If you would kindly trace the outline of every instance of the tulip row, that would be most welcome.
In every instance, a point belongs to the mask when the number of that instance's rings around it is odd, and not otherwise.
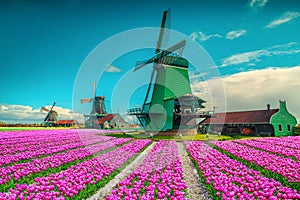
[[[297,183],[300,182],[300,164],[293,159],[284,157],[258,150],[232,142],[225,141],[221,142],[212,141],[211,143],[221,150],[232,155],[235,159],[239,160],[260,171],[266,175],[266,176],[271,177],[279,181],[285,185],[297,190],[300,191],[300,185]]]
[[[280,183],[271,178],[266,178],[258,171],[248,168],[242,163],[232,159],[204,143],[199,141],[195,142],[187,141],[184,143],[189,154],[196,167],[201,178],[210,192],[213,199],[240,199],[244,200],[253,199],[271,200],[280,199],[299,199],[300,195],[297,191],[284,186]]]
[[[21,152],[39,150],[63,145],[68,144],[80,143],[80,144],[84,143],[86,145],[90,143],[94,143],[93,141],[99,138],[99,136],[95,135],[95,131],[88,132],[84,131],[84,133],[82,130],[78,131],[72,130],[73,131],[68,130],[68,131],[61,132],[63,131],[58,132],[56,131],[50,132],[47,138],[43,137],[45,133],[45,131],[36,133],[37,135],[31,137],[36,140],[28,142],[24,141],[24,138],[17,138],[13,141],[17,143],[16,144],[12,143],[13,144],[5,144],[0,146],[1,154],[5,154],[5,155],[18,153]],[[25,134],[26,132],[27,131],[22,132]]]
[[[272,138],[264,138],[256,139],[254,140],[260,142],[265,143],[272,144],[281,146],[289,148],[293,148],[299,150],[300,150],[300,136],[287,136],[289,137]]]
[[[75,161],[80,162],[81,159],[85,158],[101,151],[103,151],[130,141],[132,139],[124,138],[116,139],[109,137],[112,139],[109,141],[89,146],[85,148],[81,148],[67,151],[62,154],[56,154],[40,159],[35,159],[30,162],[25,163],[21,163],[6,167],[0,168],[0,185],[9,182],[7,181],[13,182],[17,181],[21,178],[26,177],[27,180],[28,176],[36,175],[42,171],[44,171],[59,167],[68,163]],[[10,186],[12,184],[8,184],[0,186],[1,191],[8,190],[8,185]]]
[[[55,138],[54,136],[41,141],[39,140],[27,142],[24,142],[24,140],[20,139],[17,140],[18,144],[8,144],[2,145],[0,146],[1,154],[3,155],[14,154],[27,151],[32,151],[51,147],[61,145],[69,144],[80,141],[80,139],[77,135],[73,134],[71,134],[66,136],[58,135]]]
[[[55,141],[58,141],[74,137],[76,138],[80,137],[80,139],[86,138],[90,138],[90,136],[96,136],[96,134],[103,134],[119,132],[129,132],[132,130],[103,130],[81,129],[71,129],[69,130],[43,130],[27,131],[5,132],[1,132],[0,137],[0,148],[2,148],[4,144],[5,145],[29,146],[38,144],[43,143],[47,143]]]
[[[57,134],[60,130],[55,131],[55,132],[47,130],[28,130],[26,131],[17,131],[1,132],[0,139],[0,145],[12,143],[16,143],[15,140],[21,140],[19,139],[30,141],[38,140],[40,138],[38,138],[34,136],[45,137],[46,139],[46,135],[50,135],[49,136]],[[60,133],[62,133],[61,131]]]
[[[265,143],[258,140],[237,140],[233,142],[235,142],[239,144],[245,145],[259,149],[269,152],[284,156],[287,156],[292,158],[296,158],[297,162],[298,161],[300,160],[300,149],[287,148],[287,147],[276,145],[269,143]]]
[[[103,129],[105,130],[98,130],[97,134],[101,133],[102,134],[117,133],[121,133],[132,132],[132,130],[121,130],[123,129],[115,130],[109,130]]]
[[[75,140],[71,142],[65,142],[65,144],[61,145],[58,143],[52,143],[51,146],[48,146],[49,142],[48,144],[44,144],[42,148],[40,145],[40,149],[36,149],[36,147],[31,151],[29,147],[27,151],[15,154],[2,155],[0,158],[0,167],[4,165],[6,165],[21,161],[24,162],[30,161],[30,159],[41,156],[45,156],[64,151],[72,149],[84,147],[85,145],[89,145],[95,143],[103,142],[108,140],[112,138],[111,137],[107,137],[103,136],[104,137],[98,137],[97,139],[93,139],[85,141],[77,140],[76,142]]]
[[[128,176],[116,186],[111,195],[107,196],[105,200],[122,200],[120,199],[129,200],[134,200],[141,199],[139,200],[170,199],[179,200],[186,199],[185,189],[187,188],[184,178],[183,171],[181,167],[181,162],[178,153],[178,149],[175,141],[159,141],[148,154],[141,164],[135,169],[135,171]]]
[[[0,138],[0,147],[2,147],[2,145],[19,145],[20,140],[24,146],[33,145],[42,143],[46,143],[59,140],[65,138],[77,137],[76,131],[74,130],[54,130],[56,131],[50,130],[37,130],[35,131],[24,131],[12,132],[8,132],[10,137],[7,138],[5,134],[4,136],[2,132]]]
[[[27,151],[31,151],[43,149],[47,149],[50,147],[62,146],[63,145],[83,142],[86,146],[88,141],[93,140],[100,137],[95,134],[101,134],[110,133],[114,130],[96,130],[98,131],[92,130],[61,130],[51,131],[30,131],[34,133],[29,134],[25,131],[20,131],[16,133],[21,136],[23,133],[27,137],[0,138],[0,155],[16,154],[17,153]],[[130,130],[121,130],[123,132],[127,132]],[[3,135],[1,133],[0,137]]]
[[[85,133],[82,135],[95,134],[101,132],[101,130],[91,129],[65,129],[61,130],[35,130],[17,131],[1,132],[0,137],[0,145],[12,143],[17,143],[16,140],[22,140],[30,142],[31,141],[37,141],[41,139],[42,138],[46,140],[50,137],[57,136],[55,135],[61,136],[65,135],[64,136],[73,134],[77,133]]]
[[[66,199],[76,197],[79,199],[86,198],[109,181],[126,164],[126,162],[135,156],[148,145],[151,143],[151,140],[135,140],[112,151],[100,155],[91,159],[70,167],[66,170],[56,173],[51,174],[47,176],[34,179],[34,183],[29,185],[27,184],[16,185],[15,189],[10,188],[9,193],[0,193],[0,199],[15,199],[17,198],[21,200],[25,199],[29,200],[34,199]]]

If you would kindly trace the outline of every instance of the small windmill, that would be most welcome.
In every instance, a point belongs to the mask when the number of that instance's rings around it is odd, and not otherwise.
[[[84,115],[84,116],[86,119],[86,127],[95,127],[97,119],[106,116],[107,114],[105,107],[104,100],[105,102],[105,96],[97,96],[96,93],[96,82],[94,82],[94,97],[92,98],[82,99],[81,102],[83,104],[93,102],[92,109],[91,113],[88,115]]]
[[[41,107],[42,112],[43,111],[48,113],[47,114],[43,122],[46,125],[50,126],[54,125],[54,124],[57,120],[58,113],[55,111],[53,109],[56,103],[57,102],[54,102],[51,108],[49,109],[51,110],[45,109],[47,108]]]
[[[185,39],[172,46],[164,50],[168,43],[170,30],[169,30],[171,22],[170,15],[170,9],[163,12],[162,20],[158,39],[155,51],[155,56],[145,61],[137,62],[134,71],[138,70],[149,64],[153,63],[153,67],[148,88],[146,94],[142,107],[140,108],[129,109],[128,112],[130,115],[134,115],[139,119],[140,123],[145,129],[147,131],[152,132],[174,130],[182,129],[183,127],[187,129],[194,129],[196,125],[195,120],[199,108],[203,107],[202,103],[206,102],[192,94],[188,72],[188,61],[181,56],[186,43]],[[155,83],[151,84],[155,75],[156,74]],[[152,91],[151,99],[149,100],[149,92]],[[176,55],[175,52],[179,52]]]

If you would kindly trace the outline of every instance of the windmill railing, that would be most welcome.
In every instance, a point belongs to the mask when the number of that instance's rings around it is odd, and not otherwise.
[[[189,113],[184,113],[182,112],[178,113],[174,113],[175,115],[180,116],[188,116],[193,117],[191,116],[198,118],[209,118],[214,117],[214,113],[206,111],[205,112]]]
[[[130,108],[132,109],[128,109],[127,112],[129,115],[148,115],[148,113],[143,113],[141,108]]]
[[[107,113],[102,113],[104,114],[85,114],[82,116],[87,117],[100,117],[107,116]]]

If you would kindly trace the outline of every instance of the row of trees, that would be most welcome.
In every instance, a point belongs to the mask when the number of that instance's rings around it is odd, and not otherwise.
[[[38,123],[32,124],[24,124],[20,123],[14,124],[7,124],[3,122],[0,122],[0,127],[43,127],[43,125],[41,124],[36,124]]]
[[[294,135],[296,135],[300,136],[300,124],[294,127]]]

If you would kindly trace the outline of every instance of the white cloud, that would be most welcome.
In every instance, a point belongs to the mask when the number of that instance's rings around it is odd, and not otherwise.
[[[285,13],[280,17],[274,20],[267,25],[266,28],[274,28],[282,24],[290,22],[294,20],[299,17],[300,17],[300,13],[298,12],[293,12],[289,11]]]
[[[227,33],[226,38],[227,39],[234,40],[232,39],[238,38],[246,34],[248,32],[244,29],[242,30],[238,30],[234,31],[234,30]]]
[[[275,55],[288,55],[300,53],[300,48],[298,47],[298,43],[294,42],[292,42],[285,44],[281,45],[277,45],[267,48],[259,50],[248,52],[240,53],[232,55],[221,60],[221,67],[224,67],[232,65],[236,65],[246,63],[251,63],[251,65],[255,65],[254,64],[253,62],[257,62],[261,61],[261,57],[269,57]]]
[[[203,42],[210,39],[215,37],[222,38],[222,36],[218,34],[205,35],[203,32],[194,32],[192,33],[191,33],[189,37],[193,40],[195,41],[198,40],[201,42]]]
[[[195,32],[191,33],[189,37],[194,41],[198,41],[203,42],[213,38],[223,38],[232,40],[236,38],[238,38],[246,34],[248,32],[244,29],[240,30],[235,30],[231,31],[226,34],[226,37],[221,36],[223,35],[217,34],[210,34],[206,35],[206,34],[200,31],[201,32]]]
[[[0,105],[0,121],[11,123],[41,123],[44,119],[46,117],[46,113],[41,111],[40,108],[33,109],[31,106],[19,105],[6,104],[4,105]],[[66,108],[58,107],[60,106],[56,106],[52,109],[59,113],[58,114],[58,118],[61,119],[75,119],[80,121],[83,116],[80,114],[72,111],[72,110]],[[51,105],[47,106],[44,107],[48,109],[49,109],[53,106]]]
[[[254,9],[256,10],[264,7],[268,1],[269,0],[250,0],[249,2],[249,6]]]
[[[192,71],[189,71],[189,77],[191,81],[196,80],[202,79],[203,81],[203,79],[207,74],[208,76],[208,72],[200,72],[196,70]]]
[[[123,71],[121,69],[115,66],[111,65],[109,65],[106,69],[105,71],[111,73],[117,73]]]
[[[287,105],[289,112],[293,114],[297,119],[299,124],[300,118],[300,110],[299,103],[300,95],[299,91],[300,81],[300,66],[294,66],[296,67],[284,68],[276,68],[272,67],[261,70],[256,70],[239,73],[216,79],[212,79],[205,81],[200,81],[192,83],[192,87],[194,94],[206,100],[207,100],[207,107],[210,111],[212,109],[211,96],[210,94],[221,87],[218,86],[221,80],[225,89],[227,106],[227,111],[247,110],[266,109],[266,104],[270,104],[272,108],[278,108],[279,104],[278,100],[283,99],[287,100]],[[226,110],[224,107],[221,107],[223,100],[221,99],[213,99],[213,105],[220,107],[215,111],[220,112]],[[207,85],[211,87],[208,89]]]
[[[222,59],[222,62],[221,67],[223,67],[231,65],[236,65],[251,62],[257,62],[261,60],[259,58],[262,56],[267,56],[269,55],[268,51],[264,50],[258,50],[256,51],[248,52],[237,54],[232,55],[226,58]]]

